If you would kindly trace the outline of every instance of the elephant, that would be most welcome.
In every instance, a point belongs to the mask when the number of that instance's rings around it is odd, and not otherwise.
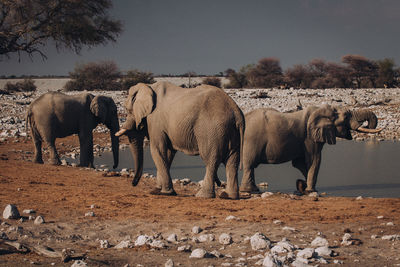
[[[255,182],[254,170],[260,163],[269,164],[277,164],[292,161],[292,165],[302,173],[306,180],[299,179],[296,183],[297,190],[303,194],[316,191],[317,177],[321,161],[321,152],[325,143],[332,145],[336,143],[336,137],[352,140],[351,130],[362,132],[377,133],[383,129],[376,129],[377,123],[377,116],[369,109],[357,110],[352,110],[342,107],[336,107],[325,104],[321,106],[311,106],[299,111],[282,113],[274,109],[268,108],[257,109],[245,114],[245,121],[246,125],[243,150],[243,175],[240,187],[240,192],[249,192],[256,193],[260,191]],[[362,126],[363,122],[368,122],[367,128]]]
[[[41,146],[43,141],[46,143],[50,151],[50,163],[56,165],[61,164],[55,145],[56,138],[62,138],[74,134],[78,134],[80,145],[80,166],[89,167],[93,168],[93,137],[92,130],[100,123],[105,124],[110,131],[114,163],[113,168],[118,167],[119,153],[119,138],[114,135],[119,131],[119,123],[116,105],[112,98],[104,96],[95,96],[88,93],[84,93],[73,96],[64,94],[59,92],[50,92],[42,95],[31,103],[28,109],[26,119],[27,128],[29,123],[31,127],[31,135],[35,146],[34,163],[43,163]]]
[[[116,136],[127,135],[130,143],[130,147],[136,170],[132,183],[133,187],[137,185],[141,177],[143,169],[143,140],[146,135],[150,142],[150,151],[157,170],[157,182],[156,187],[150,194],[171,195],[176,195],[172,182],[169,170],[176,152],[181,151],[188,155],[200,155],[206,166],[206,171],[201,189],[197,192],[196,196],[204,198],[215,198],[215,179],[219,165],[223,163],[226,169],[227,181],[226,191],[219,196],[234,199],[239,199],[238,180],[237,172],[240,160],[240,153],[243,141],[245,123],[243,113],[232,99],[221,89],[213,86],[203,85],[189,89],[182,88],[168,82],[161,81],[153,84],[140,83],[131,87],[125,105],[128,112],[126,121]]]

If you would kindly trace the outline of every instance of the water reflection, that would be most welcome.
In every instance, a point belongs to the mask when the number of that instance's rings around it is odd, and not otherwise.
[[[385,142],[367,142],[341,141],[334,145],[325,145],[322,154],[322,161],[320,171],[318,176],[317,189],[321,192],[326,192],[330,195],[347,196],[356,196],[361,195],[367,197],[400,197],[400,179],[398,159],[400,155],[400,143],[387,141]],[[268,191],[293,192],[295,189],[295,180],[302,177],[301,173],[288,162],[280,165],[260,165],[255,171],[257,183],[266,182],[269,184]],[[174,178],[189,178],[194,181],[202,180],[205,172],[204,165],[200,157],[187,156],[179,152],[176,155],[171,168],[171,176]],[[120,162],[119,169],[126,168],[134,168],[132,158],[129,149],[120,152]],[[144,158],[144,171],[156,175],[156,170],[148,148],[146,148]],[[95,159],[95,165],[105,164],[112,166],[112,153],[107,153]],[[226,180],[224,167],[222,164],[217,172],[221,180]],[[239,178],[243,175],[240,171]]]

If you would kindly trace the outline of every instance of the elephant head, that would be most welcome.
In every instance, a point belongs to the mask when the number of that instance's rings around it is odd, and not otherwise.
[[[127,133],[130,142],[130,146],[136,170],[134,178],[132,182],[133,186],[137,185],[141,177],[143,169],[143,144],[144,136],[147,136],[146,118],[153,110],[155,106],[155,93],[147,84],[140,83],[130,88],[128,98],[125,104],[125,106],[128,112],[127,120],[116,135],[117,137]]]
[[[92,99],[90,105],[90,109],[99,122],[104,124],[110,131],[110,136],[111,140],[114,163],[113,168],[115,168],[118,166],[119,158],[119,138],[114,135],[119,131],[119,122],[118,118],[117,107],[115,103],[112,98],[103,96],[97,96]]]
[[[360,132],[377,133],[383,130],[381,129],[375,129],[377,125],[377,117],[373,112],[367,109],[359,110],[351,110],[344,108],[338,108],[327,105],[323,105],[312,112],[309,118],[307,125],[308,133],[312,140],[316,142],[332,144],[336,144],[336,137],[344,138],[348,140],[352,140],[351,130]],[[367,128],[363,127],[362,126],[364,122],[368,122]]]

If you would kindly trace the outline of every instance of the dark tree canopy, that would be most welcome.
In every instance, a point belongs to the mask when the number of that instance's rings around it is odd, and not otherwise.
[[[65,48],[72,50],[78,54],[83,46],[92,47],[101,44],[105,44],[109,41],[115,42],[117,37],[122,30],[122,25],[120,21],[111,19],[108,15],[108,11],[112,6],[111,0],[0,0],[0,57],[4,56],[9,57],[11,53],[18,53],[19,56],[22,52],[27,53],[31,58],[35,52],[39,54],[44,58],[46,58],[43,48],[48,41],[53,41],[58,49]]]

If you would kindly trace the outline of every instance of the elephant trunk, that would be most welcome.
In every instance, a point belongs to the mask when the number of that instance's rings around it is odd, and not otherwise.
[[[142,135],[137,135],[133,137],[129,135],[128,134],[129,137],[130,147],[135,167],[135,175],[132,181],[132,185],[135,186],[138,184],[142,175],[143,169],[143,144],[144,136]]]
[[[351,129],[359,132],[376,133],[377,133],[383,130],[381,129],[376,129],[378,121],[378,120],[375,114],[371,111],[367,109],[362,109],[364,110],[354,110],[349,113],[351,113],[350,126]],[[368,123],[367,127],[361,127],[362,125],[366,120]]]
[[[114,163],[113,166],[114,169],[118,167],[119,161],[119,138],[115,135],[119,130],[119,126],[118,119],[116,119],[115,123],[114,120],[110,128],[110,134],[112,149]]]

